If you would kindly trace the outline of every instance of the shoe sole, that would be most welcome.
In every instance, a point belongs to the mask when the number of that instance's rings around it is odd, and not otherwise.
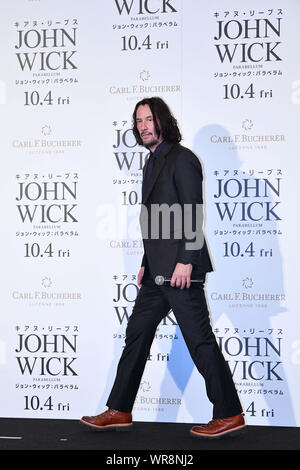
[[[94,425],[83,420],[80,420],[80,423],[87,427],[91,430],[95,431],[99,431],[102,432],[111,430],[111,431],[115,430],[118,432],[128,431],[133,425],[133,423],[125,424],[113,424],[104,426],[100,426]]]
[[[230,437],[244,434],[246,431],[246,425],[242,425],[233,429],[221,432],[222,433],[214,434],[208,434],[195,432],[191,430],[190,433],[192,437],[208,439],[216,439],[226,437]]]

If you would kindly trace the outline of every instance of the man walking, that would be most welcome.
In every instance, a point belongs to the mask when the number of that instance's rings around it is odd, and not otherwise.
[[[141,220],[144,248],[144,255],[138,277],[139,292],[127,326],[125,346],[119,362],[115,381],[107,402],[108,410],[96,416],[84,416],[81,420],[84,424],[100,430],[129,428],[132,424],[132,410],[141,379],[157,327],[168,312],[172,309],[196,367],[205,380],[207,395],[213,406],[213,419],[206,425],[194,426],[190,431],[192,435],[199,437],[217,437],[239,432],[245,425],[241,405],[235,388],[230,370],[218,346],[210,324],[209,315],[204,288],[206,273],[213,270],[206,242],[202,232],[202,169],[199,160],[191,151],[180,144],[181,136],[176,120],[163,100],[157,97],[141,100],[136,106],[133,115],[133,131],[138,143],[151,151],[143,170],[142,205]],[[164,276],[170,280],[161,284],[155,282],[158,276]]]

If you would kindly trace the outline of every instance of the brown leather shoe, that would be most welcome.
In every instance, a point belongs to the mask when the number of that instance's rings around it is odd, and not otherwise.
[[[190,433],[194,436],[205,438],[215,438],[237,434],[243,430],[246,426],[243,415],[239,413],[238,415],[231,417],[226,418],[212,419],[208,424],[196,426],[191,429]]]
[[[91,427],[96,430],[100,430],[102,431],[110,429],[110,430],[114,429],[118,431],[125,430],[132,425],[132,417],[131,413],[127,412],[122,412],[112,409],[108,409],[108,410],[98,415],[94,416],[83,416],[80,421],[82,423]]]

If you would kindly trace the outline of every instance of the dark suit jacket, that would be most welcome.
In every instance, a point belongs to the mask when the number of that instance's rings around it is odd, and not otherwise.
[[[200,274],[213,270],[205,239],[203,238],[202,225],[197,227],[198,241],[202,237],[203,243],[199,249],[187,249],[186,243],[195,241],[196,236],[192,240],[189,231],[187,239],[184,223],[192,230],[196,231],[196,204],[203,208],[202,187],[202,169],[199,160],[193,152],[177,143],[165,142],[161,149],[148,184],[142,200],[141,221],[144,249],[144,255],[142,264],[154,279],[156,275],[171,276],[178,261],[184,264],[193,264],[192,278],[197,279]],[[163,222],[168,221],[160,219],[158,233],[151,237],[151,228],[154,224],[154,219],[151,207],[162,204],[171,209],[173,204],[182,208],[182,236],[178,239],[178,230],[175,225],[175,219],[178,223],[178,215],[169,217],[170,227],[170,237],[164,238]],[[184,207],[190,208],[188,221],[184,215]],[[143,177],[147,169],[148,160],[143,167]]]

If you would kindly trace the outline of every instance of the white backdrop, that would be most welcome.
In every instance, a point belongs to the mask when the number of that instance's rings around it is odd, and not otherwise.
[[[299,426],[300,418],[299,391],[300,340],[298,306],[299,255],[296,210],[297,205],[300,74],[298,55],[299,33],[296,21],[300,13],[299,1],[255,0],[241,2],[213,0],[208,4],[194,0],[62,0],[1,0],[0,21],[1,183],[1,314],[0,347],[1,388],[0,413],[5,417],[71,418],[103,411],[124,343],[126,325],[137,293],[136,277],[143,253],[138,222],[143,164],[148,153],[136,144],[131,131],[131,115],[136,102],[145,96],[161,96],[167,101],[180,124],[186,146],[194,150],[203,165],[205,177],[206,219],[205,229],[215,269],[208,277],[207,294],[215,333],[234,376],[249,425]],[[206,397],[204,385],[189,356],[172,312],[158,328],[134,408],[134,419],[142,421],[199,422],[211,418],[211,406]]]

